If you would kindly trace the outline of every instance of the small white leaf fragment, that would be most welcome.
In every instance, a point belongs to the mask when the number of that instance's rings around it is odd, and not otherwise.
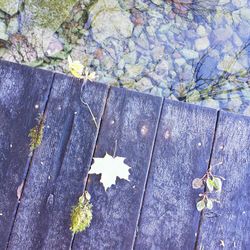
[[[24,181],[22,181],[22,183],[18,186],[17,191],[17,196],[19,202],[21,198],[21,197],[24,184]]]
[[[225,247],[225,244],[223,240],[220,240],[220,246]]]
[[[94,158],[94,162],[91,167],[89,174],[101,174],[101,178],[100,181],[103,185],[105,190],[106,191],[111,185],[116,183],[116,178],[119,177],[120,179],[124,179],[128,181],[129,181],[129,171],[130,167],[126,164],[124,162],[125,158],[123,157],[113,157],[110,155],[106,153],[105,157],[103,158]]]

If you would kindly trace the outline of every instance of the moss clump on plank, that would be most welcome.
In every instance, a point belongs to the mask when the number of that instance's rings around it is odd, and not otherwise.
[[[37,121],[37,125],[30,130],[28,135],[30,139],[30,151],[32,151],[39,147],[42,142],[44,131],[45,122],[45,118],[44,115],[40,114],[38,118],[36,119]]]
[[[92,205],[90,202],[90,195],[86,190],[83,195],[79,198],[78,204],[72,208],[71,217],[71,225],[70,229],[74,234],[80,232],[84,231],[85,229],[89,227],[92,219]]]

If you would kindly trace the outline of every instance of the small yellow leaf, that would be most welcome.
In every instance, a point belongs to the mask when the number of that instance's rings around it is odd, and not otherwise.
[[[83,79],[83,72],[84,66],[78,61],[72,61],[71,57],[69,55],[68,58],[69,69],[72,74],[73,75],[78,78]]]

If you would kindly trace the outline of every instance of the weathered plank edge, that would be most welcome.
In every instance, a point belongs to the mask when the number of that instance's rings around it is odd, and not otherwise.
[[[235,113],[227,111],[222,110],[218,110],[217,114],[217,118],[215,130],[212,147],[211,153],[209,161],[208,170],[211,166],[211,164],[215,147],[214,147],[216,142],[217,136],[217,131],[219,127],[219,123],[221,115],[226,115],[234,117],[237,119],[238,118],[242,118],[246,119],[250,121],[250,117],[248,116]],[[201,239],[200,235],[202,226],[205,219],[205,214],[204,209],[200,214],[200,219],[198,228],[197,233],[195,244],[195,250],[199,250],[199,247]]]
[[[214,147],[216,140],[218,125],[220,116],[220,112],[221,111],[217,110],[217,116],[214,131],[213,136],[212,143],[210,151],[209,161],[207,166],[207,170],[209,170],[211,165],[212,158],[214,151]],[[196,250],[198,247],[199,240],[200,236],[201,228],[204,217],[204,210],[202,210],[200,214],[199,222],[198,225],[196,238],[195,243],[194,249]],[[205,188],[206,190],[205,186],[203,191],[205,192]]]
[[[149,158],[149,162],[147,167],[145,181],[143,187],[142,195],[140,203],[139,208],[138,214],[135,227],[133,239],[131,249],[134,249],[134,247],[137,235],[137,231],[141,215],[143,205],[145,196],[145,194],[147,187],[148,179],[152,163],[152,160],[155,148],[156,140],[159,126],[162,115],[163,106],[165,101],[165,98],[162,98],[158,117],[156,127],[154,134],[152,145],[152,147]]]
[[[197,109],[203,110],[206,111],[206,110],[212,112],[210,111],[216,112],[216,120],[215,120],[213,132],[212,137],[212,141],[211,146],[209,150],[209,163],[206,165],[207,169],[209,168],[212,157],[213,150],[213,146],[215,141],[215,134],[219,117],[219,110],[213,108],[200,106],[195,104],[183,102],[181,102],[165,98],[163,98],[162,108],[161,113],[160,119],[158,124],[157,127],[156,140],[157,136],[158,130],[162,114],[163,107],[165,104],[170,106],[178,104],[180,106],[182,106],[188,109],[188,107],[194,107]],[[138,220],[135,234],[133,244],[131,249],[135,249],[137,237],[137,232],[140,221],[141,214],[145,196],[145,191],[143,194],[142,203],[142,205],[140,209],[140,214]],[[152,162],[151,161],[153,159],[150,159],[150,163],[149,171],[151,170],[151,166]],[[199,230],[200,224],[200,220],[199,218],[198,229],[196,230]],[[146,183],[144,191],[147,189],[147,185],[148,184]],[[153,147],[153,154],[155,149],[155,144]],[[148,176],[147,177],[147,182],[148,182]],[[150,172],[148,172],[148,175],[149,175]],[[231,113],[229,112],[225,111],[228,113]]]
[[[33,150],[28,157],[25,168],[25,177],[23,183],[23,187],[20,193],[20,198],[19,203],[18,201],[14,210],[14,214],[11,225],[10,231],[8,237],[6,248],[7,249],[8,249],[11,236],[16,219],[19,207],[21,201],[27,178],[32,162],[34,156],[35,150]],[[36,71],[44,72],[43,74],[49,73],[50,75],[51,73],[51,81],[49,86],[49,90],[46,98],[44,107],[41,113],[44,115],[47,108],[47,104],[48,104],[52,88],[55,75],[55,73],[54,72],[42,69],[36,69],[28,66],[3,60],[0,60],[0,64],[3,63],[9,65],[11,68],[11,65],[16,64],[20,69],[25,68],[31,69],[33,71],[38,70]]]
[[[101,126],[102,126],[103,117],[105,113],[107,104],[108,101],[111,88],[112,87],[108,86],[107,93],[105,101],[105,103],[101,112],[101,114],[100,119],[98,124],[96,136],[94,140],[94,145],[95,145],[92,152],[91,153],[91,158],[93,159],[96,149],[96,145],[99,135]],[[86,191],[89,175],[90,174],[87,174],[87,178],[83,181],[83,194],[85,190]],[[73,247],[74,242],[75,238],[75,234],[72,234],[71,240],[70,244],[69,249],[72,249]],[[89,172],[91,165],[91,161],[88,167],[87,165],[88,172]],[[104,84],[97,82],[93,84],[106,85]]]
[[[218,124],[220,113],[228,113],[233,116],[240,117],[246,117],[246,119],[250,119],[248,116],[226,111],[221,110],[217,110],[217,118],[214,135],[213,142],[211,150],[211,155],[209,161],[208,168],[210,167],[211,161],[211,157],[213,153],[215,138],[216,140],[216,132]],[[50,87],[44,110],[43,109],[43,114],[45,114],[47,109],[47,104],[49,100],[55,76],[55,74],[67,75],[65,74],[59,73],[43,69],[38,68],[34,69],[36,70],[53,73],[52,81]],[[106,104],[109,96],[110,88],[120,88],[118,87],[109,87],[105,105],[103,110],[101,119],[100,123],[98,127],[98,131],[95,140],[99,139],[98,138],[100,129],[102,121],[103,114],[105,113],[106,108]],[[203,218],[203,213],[201,213],[198,231],[196,239],[196,243],[198,243],[200,226],[201,226]],[[177,102],[175,101],[164,98],[162,102],[163,106],[164,101],[170,104]],[[32,162],[33,154],[34,156],[34,151],[33,151],[29,160],[27,164],[28,166],[28,171],[30,166]],[[187,103],[181,103],[182,105],[197,106],[199,106],[198,105]],[[214,110],[213,108],[205,107],[199,107],[202,109]],[[5,63],[12,64],[17,64],[12,62],[1,60]],[[21,67],[25,67],[32,68],[26,65],[18,64]],[[143,204],[144,194],[141,203],[140,211]],[[84,184],[83,190],[85,190],[87,181]],[[150,96],[154,96],[150,94],[149,94],[142,93],[142,94]],[[144,193],[147,184],[147,180],[144,187]],[[148,178],[148,174],[150,170],[150,164],[147,175],[147,179]],[[15,218],[18,211],[18,207],[17,207],[15,216]],[[132,92],[136,92],[138,91],[130,90],[126,90]],[[151,153],[153,154],[154,147],[154,145]],[[13,221],[12,227],[13,228],[14,223],[15,219]],[[152,155],[150,155],[150,160],[151,162]],[[158,128],[159,123],[159,119],[158,122],[157,126]],[[73,78],[75,77],[68,76],[68,77]],[[94,148],[93,155],[94,155],[95,150]],[[25,183],[24,182],[24,186],[23,191],[25,187]],[[161,113],[160,111],[160,115],[159,118],[161,117]],[[105,84],[99,83],[97,83],[103,85]],[[195,244],[195,250],[197,246]],[[162,106],[161,107],[161,111],[162,111]],[[157,131],[156,129],[156,133],[157,135]],[[26,177],[28,173],[27,171]],[[136,237],[136,233],[135,231],[135,235]],[[10,233],[9,238],[11,234],[11,233]],[[139,216],[138,219],[139,221]],[[26,178],[25,179],[26,182]],[[12,233],[12,229],[11,230]]]

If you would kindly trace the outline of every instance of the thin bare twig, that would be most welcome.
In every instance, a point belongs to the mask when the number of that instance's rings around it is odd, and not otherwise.
[[[91,115],[93,120],[96,127],[97,129],[98,127],[98,125],[95,117],[92,111],[92,110],[89,105],[83,98],[82,96],[83,92],[83,88],[85,85],[87,81],[85,80],[84,80],[81,87],[80,98],[81,102],[87,107]]]

